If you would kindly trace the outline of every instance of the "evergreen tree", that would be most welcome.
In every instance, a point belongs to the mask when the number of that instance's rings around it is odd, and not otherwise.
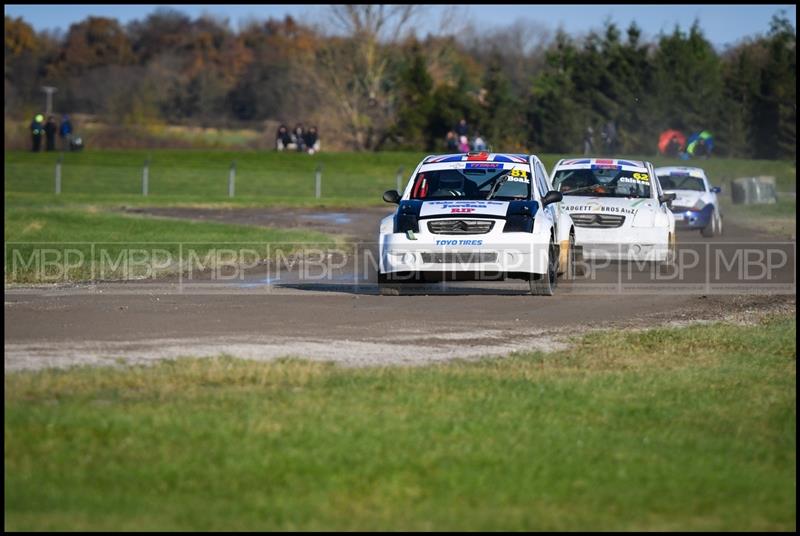
[[[485,119],[484,124],[480,126],[482,134],[495,151],[507,151],[514,147],[518,147],[524,143],[524,116],[519,113],[519,105],[512,92],[510,83],[503,72],[499,63],[499,59],[495,58],[488,67],[484,82],[485,96]]]
[[[433,81],[427,70],[426,60],[418,43],[414,42],[407,59],[400,71],[397,84],[396,117],[396,124],[393,130],[393,137],[398,140],[401,147],[409,149],[432,148],[433,142],[429,124],[434,103],[433,94]]]
[[[768,38],[768,58],[766,64],[761,71],[760,86],[754,100],[752,123],[754,127],[754,141],[756,156],[762,158],[796,158],[796,32],[784,15],[773,17]]]

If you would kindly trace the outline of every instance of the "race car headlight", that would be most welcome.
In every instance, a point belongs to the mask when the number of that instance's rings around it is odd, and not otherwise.
[[[512,215],[507,217],[503,232],[525,232],[529,233],[533,231],[534,219],[530,215],[520,214]]]
[[[697,211],[701,210],[705,207],[707,203],[705,203],[702,199],[698,199],[695,203],[691,208],[691,210],[697,210]]]
[[[421,202],[417,201],[402,201],[399,206],[395,215],[394,222],[394,233],[406,233],[410,231],[417,233],[419,232],[419,214],[421,207]]]
[[[531,233],[533,229],[534,219],[538,209],[538,203],[535,201],[511,201],[509,205],[506,216],[506,222],[502,232],[524,232]]]
[[[394,233],[405,233],[410,230],[418,234],[419,230],[419,226],[418,217],[413,214],[399,214],[395,220],[395,226]]]

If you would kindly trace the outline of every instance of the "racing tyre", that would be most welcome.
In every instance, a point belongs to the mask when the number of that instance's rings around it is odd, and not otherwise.
[[[401,293],[401,285],[397,283],[390,282],[386,274],[378,273],[378,289],[380,295],[389,296],[399,296]]]
[[[530,291],[531,295],[546,296],[553,296],[557,283],[558,257],[558,251],[555,243],[551,235],[548,251],[548,269],[546,274],[531,274],[529,281]]]
[[[668,236],[668,247],[665,259],[661,263],[667,265],[672,265],[676,260],[677,256],[677,252],[676,237],[675,233],[670,233]]]
[[[565,280],[573,280],[582,275],[584,270],[582,248],[578,248],[575,244],[575,239],[574,234],[570,234],[569,239],[568,253],[566,257],[567,261],[565,269],[563,273]]]
[[[715,209],[712,215],[711,220],[708,225],[701,230],[701,235],[704,237],[709,238],[714,236],[720,234],[719,225],[720,224],[718,214]]]

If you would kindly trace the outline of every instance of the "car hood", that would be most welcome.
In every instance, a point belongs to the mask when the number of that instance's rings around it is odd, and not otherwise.
[[[654,211],[658,206],[656,200],[649,198],[622,198],[600,197],[576,196],[564,196],[562,203],[561,202],[562,209],[570,213],[584,213],[588,212],[611,213],[629,215],[633,215],[643,210]]]
[[[679,189],[675,190],[665,190],[665,193],[674,193],[676,197],[672,205],[684,207],[692,207],[699,200],[703,199],[705,192],[693,190],[682,190]]]

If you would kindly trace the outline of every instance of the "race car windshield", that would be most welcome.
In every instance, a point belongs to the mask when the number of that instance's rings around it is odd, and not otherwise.
[[[565,196],[618,197],[631,198],[647,198],[651,197],[650,178],[647,172],[637,172],[614,167],[603,167],[594,169],[581,169],[561,170],[557,172],[554,178],[554,187]]]
[[[673,174],[669,175],[659,175],[658,178],[663,190],[682,190],[705,191],[705,186],[703,181],[701,178],[684,175]]]
[[[530,173],[518,166],[512,169],[493,168],[489,169],[446,169],[422,172],[418,174],[415,179],[410,199],[441,200],[461,199],[466,200],[484,200],[488,199],[507,200],[528,199],[530,195]]]

